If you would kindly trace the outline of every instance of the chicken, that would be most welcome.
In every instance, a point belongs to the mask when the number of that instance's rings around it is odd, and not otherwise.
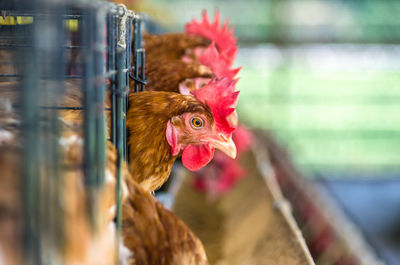
[[[144,47],[147,53],[152,55],[159,60],[167,60],[182,59],[183,56],[190,57],[196,57],[200,55],[204,49],[214,42],[227,63],[231,66],[235,59],[237,51],[237,41],[233,34],[233,29],[228,29],[228,21],[226,21],[220,29],[220,17],[219,12],[215,12],[215,20],[211,24],[208,15],[204,10],[203,15],[203,20],[199,23],[195,18],[185,26],[185,33],[170,33],[159,35],[144,34]]]
[[[185,166],[192,170],[197,170],[206,164],[212,159],[214,148],[220,149],[232,157],[236,155],[235,146],[230,138],[230,134],[234,129],[225,118],[234,110],[233,106],[239,93],[234,91],[234,83],[227,80],[218,80],[200,89],[195,96],[183,95],[165,92],[152,92],[132,93],[129,97],[129,109],[127,115],[127,122],[129,154],[129,169],[136,181],[142,185],[147,191],[152,191],[162,185],[168,177],[174,161],[182,150],[182,159]],[[79,88],[79,81],[66,82],[66,92],[64,97],[57,98],[56,106],[75,107],[82,106],[82,94]],[[64,123],[72,127],[78,127],[82,125],[83,119],[82,110],[68,110],[60,111],[61,119]],[[1,84],[0,94],[14,103],[17,96],[16,90],[17,84],[10,82]],[[204,123],[204,128],[197,128],[190,124],[190,114],[194,117],[193,121]],[[200,117],[193,116],[196,112]],[[207,97],[211,96],[213,100]]]
[[[43,255],[50,255],[65,264],[88,264],[105,265],[112,264],[115,259],[115,231],[109,229],[109,224],[114,219],[108,215],[110,206],[114,206],[107,197],[107,193],[99,190],[100,211],[97,216],[98,225],[94,230],[91,224],[88,213],[88,195],[85,190],[82,163],[82,140],[76,134],[59,140],[59,147],[61,151],[63,170],[59,170],[59,176],[48,175],[48,170],[43,159],[39,167],[40,177],[37,183],[41,193],[24,191],[27,187],[28,182],[23,179],[23,149],[20,143],[21,136],[15,134],[12,141],[0,143],[0,169],[2,173],[0,180],[0,211],[1,215],[0,222],[0,264],[20,265],[26,263],[24,248],[26,239],[24,234],[25,222],[28,220],[35,234],[43,239],[41,245]],[[26,210],[23,198],[29,194],[36,194],[35,206],[42,210],[35,214],[42,220],[38,223],[31,219],[26,219]]]
[[[41,159],[39,170],[40,178],[39,182],[41,194],[36,202],[43,211],[40,215],[45,214],[47,221],[40,224],[32,222],[34,227],[39,226],[40,235],[47,239],[43,245],[43,251],[50,251],[66,264],[112,264],[115,259],[114,247],[115,243],[115,234],[109,225],[115,217],[112,213],[113,206],[115,210],[115,197],[109,198],[110,191],[99,191],[99,206],[98,225],[97,229],[93,230],[88,217],[88,195],[84,189],[83,160],[83,141],[81,137],[82,110],[62,110],[61,114],[60,125],[61,136],[58,140],[58,147],[60,151],[61,166],[57,178],[51,174],[45,158]],[[0,264],[24,264],[23,243],[24,220],[23,209],[23,191],[26,183],[23,179],[23,153],[24,149],[21,143],[23,135],[20,135],[21,119],[19,110],[13,106],[18,102],[19,91],[17,82],[0,83],[0,169],[3,173],[0,179],[0,210],[1,214],[0,245]],[[67,83],[68,91],[66,96],[54,99],[54,106],[81,106],[81,95],[75,87]],[[56,111],[41,108],[40,123],[42,132],[47,128],[51,128],[48,117]],[[57,143],[52,139],[55,135],[47,131],[36,140],[46,143],[46,147]],[[53,101],[41,98],[41,107],[51,106],[44,103]],[[109,158],[108,167],[115,167],[115,162]],[[62,217],[63,222],[59,223],[56,216]],[[102,255],[98,254],[101,249]],[[48,89],[42,86],[43,90]],[[60,103],[60,99],[65,101]],[[62,246],[58,245],[62,241]]]
[[[210,24],[208,16],[204,11],[202,22],[193,21],[187,24],[185,33],[172,33],[160,35],[156,35],[144,34],[144,47],[146,51],[146,73],[147,77],[150,81],[146,87],[147,90],[154,91],[165,91],[182,92],[182,89],[189,88],[188,84],[199,84],[198,88],[210,81],[212,77],[233,79],[240,69],[231,69],[237,50],[236,40],[233,34],[233,30],[227,30],[227,22],[219,29],[219,12],[216,13],[214,22]]]
[[[190,95],[192,91],[198,89],[211,82],[212,78],[234,80],[233,87],[238,80],[235,77],[241,68],[231,69],[237,50],[236,40],[233,34],[233,30],[227,30],[227,22],[220,29],[219,20],[219,13],[217,12],[213,23],[209,22],[208,16],[204,11],[203,16],[203,21],[200,23],[194,20],[186,25],[186,33],[175,33],[159,35],[155,35],[145,34],[145,48],[147,52],[146,73],[150,81],[146,87],[147,90],[154,91],[168,91],[177,92],[186,95]],[[234,110],[228,118],[234,128],[237,124],[237,115]],[[208,42],[202,40],[212,41],[210,45],[206,48],[204,44]]]
[[[147,191],[153,191],[159,187],[165,182],[169,175],[174,161],[181,153],[183,165],[191,170],[197,170],[205,165],[212,159],[215,147],[234,159],[236,155],[236,148],[231,138],[231,134],[234,129],[226,118],[234,111],[233,106],[237,100],[238,92],[234,92],[233,82],[223,79],[213,81],[207,85],[193,92],[193,95],[182,95],[177,93],[152,91],[148,92],[133,93],[129,95],[129,109],[127,115],[127,128],[129,135],[128,141],[129,157],[129,169],[134,179]]]
[[[129,149],[129,165],[130,171],[137,182],[148,191],[152,191],[158,188],[168,177],[174,160],[181,155],[184,166],[193,171],[199,169],[208,163],[213,158],[214,148],[219,149],[232,157],[232,150],[233,142],[227,145],[231,141],[231,134],[237,123],[237,116],[235,110],[236,101],[238,92],[234,92],[237,80],[233,79],[241,68],[231,69],[232,63],[237,51],[236,40],[233,36],[233,30],[227,30],[227,23],[219,29],[219,14],[217,13],[214,23],[210,24],[207,14],[203,12],[203,22],[193,21],[186,26],[187,33],[178,34],[150,35],[145,33],[146,65],[146,74],[150,81],[145,89],[153,91],[171,91],[195,97],[200,103],[198,112],[209,113],[204,117],[193,116],[193,111],[184,106],[182,99],[190,99],[174,94],[151,94],[142,100],[136,95],[130,95],[130,106],[127,116],[127,127],[130,137],[128,141]],[[203,144],[198,137],[205,137],[198,134],[199,130],[188,123],[196,118],[209,119],[206,123],[215,123],[215,127],[220,130],[227,129],[219,136],[215,134],[216,129],[212,128],[207,134],[213,134],[213,140],[208,144]],[[149,112],[157,118],[147,119],[150,115],[142,115]],[[147,128],[153,128],[153,134],[149,134]],[[166,139],[160,136],[166,131]],[[202,134],[207,128],[203,127],[201,131]],[[179,131],[174,127],[179,124]],[[192,104],[198,104],[192,100]]]
[[[214,148],[222,150],[232,157],[236,155],[235,146],[230,137],[230,133],[234,130],[225,118],[234,110],[233,105],[236,101],[238,94],[233,91],[233,83],[226,80],[219,80],[205,86],[194,96],[184,95],[168,92],[152,92],[132,93],[129,97],[129,109],[127,115],[127,121],[129,157],[129,169],[134,179],[148,191],[153,191],[164,183],[168,177],[173,163],[182,150],[182,160],[184,165],[191,170],[197,170],[206,164],[213,158]],[[55,100],[62,103],[55,103],[56,106],[70,106],[77,107],[81,106],[82,96],[77,86],[67,84],[66,95]],[[71,126],[82,126],[82,110],[62,110],[60,113],[62,122]],[[1,87],[1,94],[15,102],[17,97],[15,83],[3,83]],[[206,95],[210,95],[212,91],[216,92],[211,101]]]
[[[171,212],[166,209],[152,195],[133,180],[124,161],[122,165],[122,243],[120,247],[120,264],[131,265],[180,265],[204,265],[208,264],[204,248],[201,242],[185,224]],[[116,200],[116,182],[117,174],[116,170],[117,154],[114,146],[108,141],[107,146],[107,158],[105,186],[100,196],[100,228],[98,233],[103,236],[96,240],[91,242],[91,250],[89,254],[98,255],[95,251],[102,249],[102,262],[91,256],[90,262],[81,264],[108,264],[103,260],[106,256],[110,258],[114,257],[112,252],[107,255],[103,252],[112,247],[115,241],[115,231],[105,226],[114,227],[110,222],[115,218]],[[75,134],[68,140],[70,147],[66,150],[68,154],[68,161],[80,165],[82,160],[81,143]],[[96,259],[98,263],[92,262]]]

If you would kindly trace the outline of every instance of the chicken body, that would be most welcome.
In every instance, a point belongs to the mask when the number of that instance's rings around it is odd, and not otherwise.
[[[171,212],[166,209],[150,194],[134,181],[128,179],[127,183],[129,194],[128,198],[123,205],[123,224],[122,228],[124,245],[134,253],[129,263],[131,265],[206,265],[208,263],[204,248],[201,242],[183,222]]]

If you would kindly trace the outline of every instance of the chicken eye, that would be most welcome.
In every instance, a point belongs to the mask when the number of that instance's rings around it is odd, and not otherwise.
[[[193,128],[198,129],[202,128],[203,127],[203,123],[202,119],[195,117],[191,119],[191,124]]]

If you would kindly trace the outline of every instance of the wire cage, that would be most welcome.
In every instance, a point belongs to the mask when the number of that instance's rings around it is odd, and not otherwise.
[[[141,16],[121,5],[99,1],[70,2],[66,1],[17,1],[13,3],[0,4],[0,92],[1,96],[0,121],[0,133],[13,135],[13,139],[20,138],[22,143],[12,143],[7,145],[16,146],[20,177],[17,193],[21,202],[18,211],[22,233],[17,241],[23,246],[21,264],[52,264],[57,257],[54,253],[60,252],[66,238],[65,225],[65,197],[63,186],[71,168],[80,170],[84,179],[85,188],[88,198],[86,207],[91,226],[95,229],[97,224],[96,215],[99,203],[99,191],[103,186],[105,179],[106,153],[106,140],[112,141],[117,151],[117,199],[117,213],[116,217],[117,231],[121,229],[121,181],[122,161],[127,159],[126,130],[125,116],[128,106],[128,94],[131,89],[129,79],[134,80],[132,91],[144,91],[146,82],[145,71],[145,52],[142,47]],[[69,162],[65,149],[66,144],[77,137],[82,143],[82,160]],[[0,139],[0,151],[5,151],[7,146],[4,139]],[[0,205],[3,214],[10,205]],[[2,185],[10,179],[2,177]]]

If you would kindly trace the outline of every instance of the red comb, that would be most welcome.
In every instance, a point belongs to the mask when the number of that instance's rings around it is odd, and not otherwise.
[[[235,109],[236,102],[238,97],[239,91],[234,91],[237,80],[231,80],[224,78],[219,80],[215,79],[211,80],[208,84],[196,90],[190,92],[195,96],[197,100],[209,106],[212,112],[218,129],[229,136],[235,129],[230,123],[227,118]]]
[[[228,30],[228,19],[220,28],[220,15],[218,11],[215,12],[215,18],[213,23],[210,23],[210,20],[206,11],[204,10],[202,14],[203,21],[199,22],[195,19],[185,25],[185,32],[189,34],[199,35],[204,37],[210,39],[215,42],[220,52],[226,59],[230,66],[232,65],[237,53],[238,48],[236,43],[237,41],[234,35],[234,31],[233,27]]]
[[[230,64],[226,60],[226,59],[223,55],[219,53],[215,46],[215,42],[212,42],[208,48],[203,52],[199,58],[199,60],[202,64],[207,66],[210,67],[214,74],[217,78],[221,78],[225,77],[230,80],[234,79],[234,78],[240,70],[241,69],[240,67],[235,69],[230,69]]]

